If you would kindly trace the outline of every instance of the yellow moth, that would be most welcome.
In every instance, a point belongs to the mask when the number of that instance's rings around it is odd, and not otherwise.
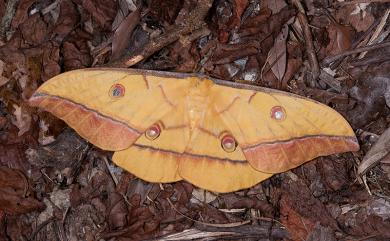
[[[52,113],[63,120],[83,137],[93,144],[105,150],[115,151],[112,161],[142,179],[152,182],[173,182],[184,179],[199,187],[216,192],[229,192],[250,187],[272,176],[298,166],[316,157],[350,151],[357,151],[359,146],[353,131],[345,119],[338,113],[329,107],[312,100],[289,93],[248,85],[213,79],[202,75],[173,73],[128,69],[110,69],[97,68],[72,71],[58,75],[43,84],[30,99],[30,103]]]

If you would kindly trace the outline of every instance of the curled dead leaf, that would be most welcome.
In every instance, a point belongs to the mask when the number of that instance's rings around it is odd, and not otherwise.
[[[389,156],[390,148],[390,128],[388,128],[379,138],[378,140],[373,146],[367,153],[358,167],[358,173],[359,175],[363,175],[365,173],[371,168],[385,158]]]

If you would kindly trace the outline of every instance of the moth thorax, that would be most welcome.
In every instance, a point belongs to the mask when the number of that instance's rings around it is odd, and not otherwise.
[[[188,116],[191,128],[192,130],[203,117],[207,108],[208,97],[207,94],[202,92],[195,88],[195,89],[190,91],[187,97],[187,111],[189,116]]]

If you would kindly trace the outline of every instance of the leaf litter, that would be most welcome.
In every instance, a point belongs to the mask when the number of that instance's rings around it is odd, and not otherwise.
[[[56,1],[36,0],[0,1],[1,32],[0,61],[0,240],[218,240],[225,239],[248,240],[385,240],[390,238],[390,216],[389,191],[390,169],[388,140],[390,91],[389,72],[389,5],[382,1],[282,1],[157,0],[147,1],[124,0],[112,1],[68,0]],[[111,154],[88,144],[61,121],[46,113],[28,106],[25,101],[42,82],[64,71],[88,67],[93,65],[141,68],[182,72],[201,72],[213,77],[275,88],[310,97],[332,107],[344,115],[357,133],[362,149],[358,152],[318,158],[286,173],[280,174],[249,189],[227,194],[208,193],[183,181],[162,185],[144,182],[110,163]],[[313,78],[313,66],[319,67],[318,76]]]

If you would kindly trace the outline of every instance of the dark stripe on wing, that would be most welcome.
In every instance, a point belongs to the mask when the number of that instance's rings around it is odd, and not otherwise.
[[[136,133],[138,134],[142,134],[142,132],[139,132],[136,128],[132,127],[127,123],[124,122],[120,120],[114,119],[97,111],[98,110],[91,109],[82,104],[59,96],[47,94],[45,93],[35,93],[29,100],[30,103],[34,106],[39,106],[40,100],[43,100],[40,98],[50,98],[59,100],[71,103],[71,104],[76,105],[85,110],[88,111],[95,113],[99,116],[101,117],[117,123],[123,125],[131,131]]]
[[[243,147],[241,148],[244,150],[248,150],[250,149],[259,147],[269,145],[281,144],[291,142],[308,139],[307,140],[320,138],[329,139],[330,141],[335,140],[344,140],[351,143],[352,144],[356,144],[357,149],[355,150],[350,150],[353,151],[357,151],[359,148],[358,142],[356,138],[357,137],[347,136],[341,136],[323,135],[306,135],[304,136],[291,138],[286,140],[280,140],[269,142],[263,142],[256,144]]]
[[[147,149],[151,151],[162,152],[164,152],[170,154],[184,157],[187,156],[194,158],[205,158],[210,160],[215,161],[229,162],[235,164],[248,165],[249,163],[245,160],[234,160],[226,158],[212,157],[212,156],[196,154],[191,153],[187,152],[181,153],[170,150],[167,150],[154,147],[150,146],[143,145],[137,144],[133,144],[132,146],[142,149]]]

